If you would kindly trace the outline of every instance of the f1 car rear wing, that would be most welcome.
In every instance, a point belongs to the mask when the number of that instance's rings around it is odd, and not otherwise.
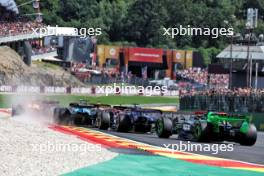
[[[101,107],[102,108],[107,107],[105,108],[110,108],[112,106],[108,104],[94,103],[89,104],[92,105],[98,108]]]
[[[207,117],[208,120],[211,121],[245,121],[249,122],[250,121],[250,117],[245,115],[235,114],[231,114],[215,112],[208,112]]]

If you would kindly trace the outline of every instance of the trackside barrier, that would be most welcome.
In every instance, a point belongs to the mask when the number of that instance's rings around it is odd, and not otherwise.
[[[130,95],[151,96],[178,96],[180,92],[176,91],[169,91],[163,92],[159,91],[155,92],[147,91],[141,91],[138,89],[133,90],[135,91],[129,91],[125,89],[115,89],[111,90],[107,88],[101,88],[93,86],[91,87],[67,87],[41,86],[15,86],[3,85],[1,86],[0,87],[0,92],[5,93],[35,93],[56,94],[69,94],[98,95]]]
[[[44,89],[44,93],[59,93],[66,94],[67,92],[67,88],[65,87],[45,87]]]
[[[32,39],[41,38],[39,34],[32,33],[30,34],[11,35],[9,36],[0,37],[0,43],[5,43],[17,41],[27,40]]]
[[[17,87],[16,88],[16,92],[19,93],[28,93],[26,92],[35,93],[40,93],[40,87],[33,87],[23,86],[19,86]]]
[[[0,92],[13,92],[13,86],[0,86]]]
[[[91,94],[95,95],[96,93],[96,89],[93,85],[91,89]]]
[[[95,90],[93,93],[93,87],[91,88],[71,88],[71,92],[69,93],[74,94],[95,94]]]

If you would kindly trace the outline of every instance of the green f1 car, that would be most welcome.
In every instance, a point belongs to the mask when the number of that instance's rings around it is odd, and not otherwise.
[[[220,112],[197,112],[191,115],[178,114],[174,114],[174,117],[163,117],[157,120],[156,125],[156,134],[161,138],[169,138],[173,134],[178,134],[178,138],[182,140],[196,141],[199,142],[222,141],[230,141],[239,143],[242,145],[250,146],[254,145],[257,139],[257,130],[254,124],[250,123],[250,118],[249,116],[229,114]]]

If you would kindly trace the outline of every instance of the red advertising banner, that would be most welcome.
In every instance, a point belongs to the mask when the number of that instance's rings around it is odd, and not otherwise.
[[[136,62],[145,62],[158,63],[162,63],[163,60],[162,59],[163,50],[162,49],[144,48],[129,48],[129,61]]]

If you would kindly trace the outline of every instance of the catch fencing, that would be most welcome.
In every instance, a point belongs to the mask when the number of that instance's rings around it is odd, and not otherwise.
[[[228,112],[249,113],[263,113],[264,111],[264,94],[252,94],[248,96],[242,95],[209,95],[211,96],[205,95],[197,95],[191,96],[187,95],[183,96],[180,97],[180,109],[183,110],[208,110],[221,111]]]

